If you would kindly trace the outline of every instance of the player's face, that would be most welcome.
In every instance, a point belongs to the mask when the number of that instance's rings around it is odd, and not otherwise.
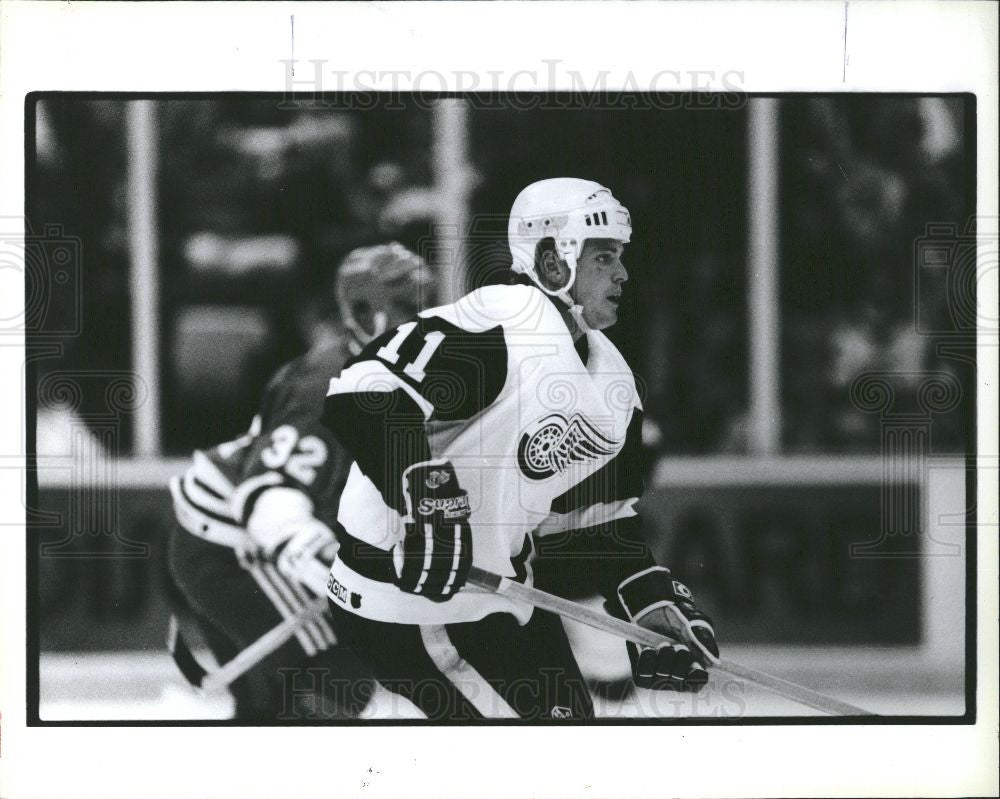
[[[360,297],[350,305],[350,313],[354,322],[369,339],[409,321],[422,310],[435,306],[436,295],[434,286],[430,278],[425,278],[423,283],[409,281],[404,284],[394,286],[389,289],[380,289],[367,297]]]
[[[388,306],[388,312],[387,329],[393,329],[414,317],[420,310],[420,304],[417,297],[411,298],[395,298]]]
[[[392,329],[407,321],[417,314],[420,309],[416,298],[402,297],[385,298],[375,304],[371,303],[368,299],[359,299],[351,304],[350,311],[353,322],[368,339],[372,338],[387,330]]]
[[[620,241],[612,239],[587,239],[577,262],[576,278],[570,294],[583,309],[583,318],[591,329],[600,330],[615,324],[618,318],[618,308],[622,292],[622,284],[628,280],[628,274],[623,264],[624,245]]]
[[[433,273],[425,268],[417,272],[411,274],[402,282],[389,286],[383,305],[387,318],[387,329],[393,329],[413,318],[421,311],[436,306],[437,292]]]

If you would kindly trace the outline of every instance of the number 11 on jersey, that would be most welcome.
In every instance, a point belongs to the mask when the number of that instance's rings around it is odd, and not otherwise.
[[[432,356],[445,338],[445,334],[439,331],[433,331],[424,336],[424,344],[417,357],[411,362],[406,364],[401,371],[418,384],[426,377],[425,369]],[[399,326],[395,336],[375,353],[377,357],[395,366],[399,360],[399,350],[404,342],[417,327],[417,322],[408,322]]]

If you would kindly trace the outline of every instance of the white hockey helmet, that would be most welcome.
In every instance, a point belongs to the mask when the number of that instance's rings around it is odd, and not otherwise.
[[[575,178],[551,178],[532,183],[520,192],[514,202],[509,219],[508,238],[514,271],[526,275],[547,294],[558,296],[572,307],[573,303],[567,293],[575,282],[577,261],[586,239],[597,238],[614,239],[628,244],[632,233],[629,211],[615,199],[609,189],[593,181]],[[550,289],[543,284],[535,268],[536,245],[545,238],[553,238],[557,254],[568,264],[570,276],[566,285],[558,289]]]
[[[336,276],[336,298],[343,325],[361,346],[382,334],[390,325],[404,322],[404,318],[392,319],[401,314],[407,318],[423,308],[432,306],[435,302],[436,279],[432,270],[422,258],[395,241],[389,244],[358,248],[350,252],[341,263]]]

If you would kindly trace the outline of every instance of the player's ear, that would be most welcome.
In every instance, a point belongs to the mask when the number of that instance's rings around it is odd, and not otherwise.
[[[569,270],[567,265],[557,254],[554,250],[546,249],[539,252],[537,269],[540,277],[546,285],[552,289],[558,289],[565,285],[569,277]]]

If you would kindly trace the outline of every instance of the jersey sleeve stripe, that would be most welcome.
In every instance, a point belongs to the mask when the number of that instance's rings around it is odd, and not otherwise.
[[[574,530],[582,530],[606,524],[616,520],[638,516],[635,505],[639,498],[633,497],[628,499],[614,502],[598,503],[585,508],[575,510],[565,513],[552,512],[541,523],[535,531],[537,535],[543,536],[556,534]]]
[[[222,497],[227,497],[231,495],[234,489],[234,485],[203,451],[195,450],[193,457],[193,470],[199,480]]]
[[[221,494],[196,476],[195,475],[194,480],[195,486],[213,496],[218,500],[227,501],[231,494]]]
[[[232,522],[236,521],[231,512],[231,503],[228,498],[219,496],[205,489],[196,476],[194,466],[185,472],[182,481],[184,493],[190,502],[221,520]]]
[[[425,420],[429,419],[434,411],[434,406],[409,384],[394,374],[379,361],[365,360],[352,365],[330,381],[327,396],[352,393],[389,393],[402,388],[423,413]]]
[[[227,517],[220,517],[195,504],[184,492],[180,478],[172,476],[169,486],[172,497],[176,519],[180,526],[192,534],[216,544],[236,549],[240,548],[245,542],[246,532]]]

